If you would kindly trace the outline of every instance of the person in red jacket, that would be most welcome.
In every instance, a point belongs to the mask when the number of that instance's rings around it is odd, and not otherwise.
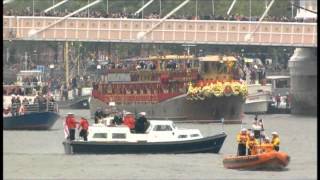
[[[79,124],[78,130],[81,128],[79,135],[79,136],[84,138],[84,141],[87,141],[87,137],[88,133],[89,123],[87,119],[83,117],[81,117]]]
[[[75,118],[73,113],[68,113],[67,117],[66,118],[66,124],[68,128],[69,132],[69,136],[70,140],[75,140],[75,131],[77,122]]]
[[[135,128],[135,118],[133,114],[131,113],[126,113],[125,115],[124,113],[123,124],[126,125],[130,128],[130,130],[136,129]]]

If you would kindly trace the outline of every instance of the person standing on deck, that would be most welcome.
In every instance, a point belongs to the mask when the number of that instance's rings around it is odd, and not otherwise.
[[[147,127],[146,127],[148,123],[148,122],[145,116],[146,116],[146,113],[145,112],[141,112],[140,114],[141,116],[136,120],[135,129],[136,133],[144,133]]]
[[[15,94],[12,94],[11,103],[11,109],[12,113],[11,111],[12,116],[15,116],[17,113],[17,107],[16,98]]]
[[[280,140],[279,136],[277,132],[272,132],[272,138],[271,143],[273,144],[274,148],[274,150],[279,151]]]
[[[258,144],[256,139],[255,138],[253,133],[250,133],[249,138],[246,143],[246,146],[248,150],[248,155],[254,155],[256,154],[255,149],[257,144]]]
[[[66,118],[66,124],[68,128],[69,134],[69,139],[71,140],[75,140],[75,134],[76,126],[77,122],[76,121],[73,113],[68,113],[67,117]]]
[[[276,101],[277,105],[276,103],[277,107],[278,108],[279,108],[281,100],[281,97],[279,93],[276,97]]]
[[[78,130],[80,130],[79,136],[84,138],[84,141],[87,141],[88,132],[89,124],[88,120],[86,118],[82,117],[81,118],[79,122],[79,125]],[[81,131],[80,129],[81,127]]]
[[[261,127],[258,123],[257,118],[255,118],[254,122],[253,120],[252,128],[254,135],[254,136],[256,139],[260,139]]]
[[[237,136],[238,148],[238,156],[245,156],[246,154],[246,143],[248,139],[247,133],[247,129],[243,128]]]

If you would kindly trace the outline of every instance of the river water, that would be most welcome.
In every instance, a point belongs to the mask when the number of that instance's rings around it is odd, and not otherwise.
[[[4,175],[4,179],[138,179],[223,179],[282,179],[297,179],[301,180],[312,179],[316,179],[317,175],[317,117],[310,117],[287,115],[261,115],[264,121],[266,132],[270,137],[272,131],[276,131],[280,134],[281,143],[280,150],[287,152],[292,159],[285,171],[245,171],[225,169],[222,164],[223,156],[236,153],[236,135],[241,127],[239,124],[221,126],[223,125],[217,123],[203,124],[177,123],[177,127],[194,128],[199,128],[204,135],[214,134],[224,130],[228,136],[219,154],[189,154],[169,155],[165,154],[157,155],[152,154],[146,155],[65,155],[62,143],[64,139],[63,126],[63,118],[59,119],[54,126],[52,130],[46,131],[3,131]],[[243,127],[250,127],[253,119],[253,115],[245,115],[243,119]],[[71,110],[77,115],[82,115],[89,117],[89,110]],[[69,111],[61,110],[61,115],[65,115]]]

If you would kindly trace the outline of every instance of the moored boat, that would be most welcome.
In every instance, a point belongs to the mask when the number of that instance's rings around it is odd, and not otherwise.
[[[32,70],[28,71],[21,71],[17,75],[17,82],[13,85],[3,85],[3,128],[6,130],[45,130],[50,129],[59,118],[58,107],[55,101],[47,96],[40,96],[42,89],[42,87],[46,85],[46,83],[42,82],[43,72],[36,70]],[[12,99],[17,98],[17,101]]]
[[[246,83],[240,81],[237,75],[236,58],[232,56],[222,56],[218,55],[196,58],[193,56],[180,56],[169,55],[165,56],[152,56],[146,59],[126,64],[127,68],[121,69],[108,69],[105,73],[100,82],[95,84],[93,88],[90,104],[90,112],[92,117],[98,108],[107,108],[109,102],[114,101],[120,109],[125,109],[132,112],[138,112],[143,111],[147,112],[149,117],[153,119],[197,120],[219,120],[224,117],[226,123],[240,123],[240,117],[247,92],[247,87]]]
[[[251,114],[255,114],[259,113],[260,114],[267,113],[270,105],[272,102],[271,88],[271,84],[262,85],[260,84],[249,84],[248,87],[248,95],[245,102],[244,107],[244,113]]]
[[[232,169],[236,169],[257,170],[280,170],[284,168],[289,164],[290,158],[287,153],[283,152],[272,151],[254,155],[242,156],[230,155],[224,158],[223,160],[223,164],[225,168]]]
[[[103,124],[94,125],[89,127],[89,132],[88,141],[77,140],[71,141],[67,140],[63,142],[64,148],[66,154],[135,154],[148,153],[152,154],[159,153],[171,153],[175,154],[184,153],[219,153],[222,146],[227,135],[223,133],[218,134],[206,137],[202,136],[199,130],[195,129],[178,129],[172,121],[165,120],[159,121],[151,119],[150,124],[145,133],[135,133],[130,131],[129,127],[123,125],[119,126],[106,126]]]
[[[90,109],[90,106],[89,102],[90,100],[90,96],[82,96],[78,97],[75,97],[74,99],[62,101],[57,101],[57,103],[59,106],[59,108],[64,109]]]
[[[46,130],[50,129],[59,118],[59,114],[55,112],[33,112],[31,113],[22,115],[6,117],[3,117],[3,126],[4,130]]]

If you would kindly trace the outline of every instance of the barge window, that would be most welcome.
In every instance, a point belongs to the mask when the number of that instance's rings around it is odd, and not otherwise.
[[[112,136],[113,139],[126,139],[126,134],[122,133],[113,133]]]
[[[179,135],[178,138],[187,138],[187,135]]]
[[[156,125],[153,130],[156,131],[172,131],[172,128],[168,125]]]
[[[191,137],[198,137],[200,135],[198,134],[191,134]]]
[[[107,138],[107,133],[95,133],[93,136],[93,138]]]

